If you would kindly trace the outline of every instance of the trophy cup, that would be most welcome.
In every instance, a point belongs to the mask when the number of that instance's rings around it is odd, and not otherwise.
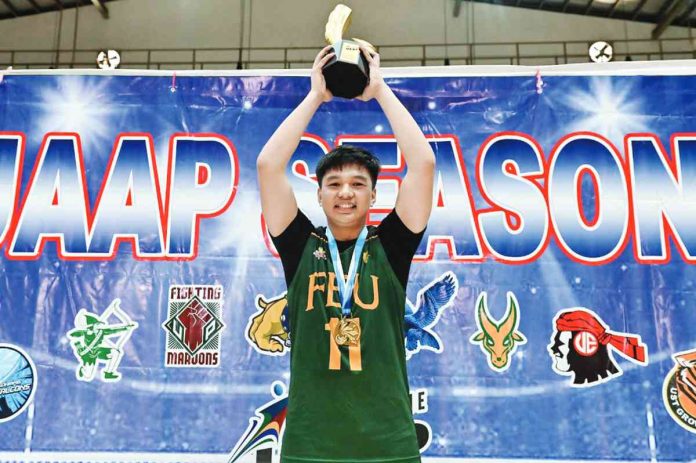
[[[369,64],[361,52],[359,47],[361,44],[374,51],[374,46],[361,39],[346,40],[342,38],[349,27],[351,22],[350,17],[352,9],[342,4],[338,4],[329,16],[325,31],[325,36],[327,43],[333,45],[335,56],[322,68],[327,87],[333,95],[349,99],[353,98],[362,94],[369,80]]]

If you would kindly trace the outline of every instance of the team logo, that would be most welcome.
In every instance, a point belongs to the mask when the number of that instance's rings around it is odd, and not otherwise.
[[[414,421],[419,449],[421,454],[427,450],[431,444],[432,440],[432,429],[427,421],[415,418]],[[411,397],[412,413],[415,416],[427,413],[428,411],[428,394],[427,389],[421,388],[417,389],[411,389],[410,394]]]
[[[632,362],[642,365],[648,365],[647,346],[641,342],[641,336],[610,331],[608,327],[597,314],[587,308],[574,308],[560,311],[554,319],[554,331],[547,349],[553,361],[553,369],[557,374],[573,377],[571,387],[589,387],[603,383],[621,375],[622,371],[613,359],[612,350],[616,350]]]
[[[443,350],[442,342],[434,330],[434,326],[437,324],[444,309],[452,305],[458,290],[458,281],[455,274],[449,271],[432,281],[418,292],[415,308],[407,298],[405,310],[405,343],[407,360],[422,349],[429,350],[440,354]]]
[[[671,416],[678,424],[691,433],[696,433],[696,349],[690,351],[686,351],[678,353],[673,357],[675,364],[674,368],[669,372],[665,379],[663,387],[663,398],[665,406]]]
[[[230,456],[229,463],[235,462],[255,450],[257,455],[257,461],[272,462],[272,454],[279,449],[287,410],[288,396],[284,384],[276,380],[271,387],[273,399],[255,410],[255,417],[250,418],[250,423],[245,433],[235,446]]]
[[[169,292],[169,303],[168,318],[162,325],[166,332],[166,342],[165,367],[217,367],[220,363],[221,332],[225,326],[222,320],[223,294],[223,287],[219,285],[171,285]]]
[[[274,455],[278,455],[281,448],[288,402],[288,396],[285,385],[279,381],[275,381],[271,387],[273,399],[256,409],[253,417],[249,418],[249,424],[245,432],[233,448],[228,463],[234,463],[240,461],[244,456],[255,454],[255,462],[260,463],[274,462]],[[425,421],[418,419],[414,419],[419,448],[422,454],[429,447],[432,441],[432,431],[430,425]],[[428,413],[428,394],[426,389],[416,389],[411,391],[412,414],[416,415]],[[246,461],[250,461],[247,457]]]
[[[91,382],[94,378],[100,364],[103,364],[101,379],[105,382],[115,382],[120,380],[121,375],[117,370],[124,353],[123,348],[133,332],[138,326],[120,307],[120,299],[114,299],[108,307],[101,315],[82,309],[76,314],[74,321],[74,329],[70,330],[67,335],[79,364],[76,373],[76,378],[81,381]]]
[[[11,420],[23,412],[32,401],[37,382],[37,376],[36,369],[31,359],[23,350],[16,346],[8,344],[0,344],[0,423]]]
[[[316,259],[321,260],[326,260],[327,258],[326,252],[325,251],[322,247],[318,247],[313,253]]]
[[[271,298],[265,298],[262,294],[256,297],[256,308],[258,312],[252,315],[249,319],[246,331],[245,330],[247,340],[254,348],[257,352],[268,355],[282,355],[286,353],[290,346],[287,300],[285,292],[282,295]]]
[[[470,339],[471,344],[478,344],[485,355],[490,368],[497,372],[503,372],[509,368],[512,354],[516,351],[517,345],[526,343],[526,339],[522,333],[518,331],[520,316],[518,301],[512,292],[507,292],[507,308],[505,316],[500,321],[496,321],[491,315],[487,303],[487,292],[482,292],[477,299],[475,315],[478,330]]]
[[[455,274],[451,272],[446,272],[439,277],[429,283],[419,291],[415,307],[408,299],[406,300],[404,333],[407,358],[424,349],[438,353],[442,352],[443,344],[439,337],[434,330],[444,309],[452,305],[458,290],[458,282]],[[258,294],[255,301],[256,311],[250,316],[245,333],[247,341],[258,352],[265,355],[283,355],[290,349],[290,329],[286,293],[270,298]],[[370,258],[363,255],[364,260]]]

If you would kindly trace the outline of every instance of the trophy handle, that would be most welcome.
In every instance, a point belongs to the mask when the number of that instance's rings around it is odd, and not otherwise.
[[[370,43],[362,39],[357,38],[353,38],[351,39],[361,45],[365,46],[368,50],[374,53],[377,53],[376,47],[374,46]]]

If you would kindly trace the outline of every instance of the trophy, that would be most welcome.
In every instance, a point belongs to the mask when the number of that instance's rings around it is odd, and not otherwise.
[[[358,39],[346,40],[342,38],[349,27],[351,22],[350,17],[352,9],[342,4],[338,4],[330,14],[326,25],[325,36],[327,43],[332,45],[335,55],[322,69],[327,87],[333,95],[350,99],[362,94],[369,81],[369,64],[361,52],[359,45],[363,45],[374,51],[374,47],[366,41]]]

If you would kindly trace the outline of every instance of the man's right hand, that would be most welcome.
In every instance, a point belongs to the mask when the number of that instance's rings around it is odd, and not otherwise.
[[[313,116],[322,103],[332,100],[333,95],[326,87],[326,83],[321,69],[334,55],[331,47],[327,46],[318,53],[314,61],[311,72],[311,89],[303,100],[279,126],[265,145],[257,159],[257,171],[263,216],[268,230],[273,237],[281,234],[297,215],[298,209],[296,199],[287,175],[287,167],[292,155],[298,147],[304,132]]]
[[[332,93],[327,89],[325,79],[322,71],[325,64],[332,59],[335,54],[332,49],[332,45],[328,45],[319,52],[316,56],[312,67],[311,76],[311,87],[310,94],[314,94],[319,98],[320,96],[322,102],[330,102],[333,97]]]

